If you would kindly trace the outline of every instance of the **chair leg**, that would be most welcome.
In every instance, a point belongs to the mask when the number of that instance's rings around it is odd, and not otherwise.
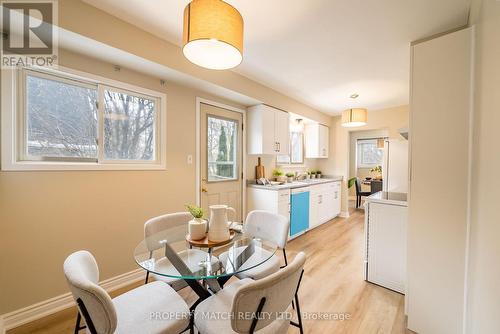
[[[303,326],[300,308],[299,300],[298,296],[298,292],[303,275],[304,271],[305,270],[302,270],[297,287],[294,299],[295,299],[295,301],[297,309],[297,313],[298,323],[291,321],[291,325],[292,325],[299,328],[301,334],[303,334]]]
[[[80,326],[81,319],[81,315],[79,311],[77,311],[77,318],[74,331],[74,334],[78,334],[79,330],[81,329]]]
[[[151,272],[147,271],[146,275],[145,282],[144,284],[148,284],[149,273]]]
[[[301,314],[299,302],[298,295],[297,293],[295,296],[295,301],[297,309],[298,327],[300,331],[300,334],[303,334],[303,326]]]

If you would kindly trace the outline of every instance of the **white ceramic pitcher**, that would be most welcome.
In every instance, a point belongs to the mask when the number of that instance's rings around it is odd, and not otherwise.
[[[227,214],[228,209],[228,205],[213,205],[209,206],[210,212],[209,229],[208,234],[208,240],[216,242],[225,241],[230,238],[229,226]]]

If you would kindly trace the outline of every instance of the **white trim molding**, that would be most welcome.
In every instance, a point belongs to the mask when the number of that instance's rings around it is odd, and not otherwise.
[[[341,214],[340,212],[339,217],[344,218],[349,218],[350,216],[349,211],[341,211]]]
[[[0,334],[2,334],[6,331],[20,326],[58,312],[76,305],[71,294],[69,292],[41,302],[4,314],[0,316]],[[99,283],[102,288],[109,292],[122,288],[144,279],[145,275],[145,271],[142,269],[138,269],[104,280]]]
[[[37,67],[2,70],[1,79],[1,154],[1,169],[6,171],[59,170],[165,170],[167,166],[167,95],[164,93],[72,69],[59,66],[57,70]],[[156,161],[138,161],[104,160],[102,154],[102,147],[98,150],[99,156],[96,162],[63,160],[59,161],[48,161],[25,159],[23,150],[24,144],[24,119],[25,115],[24,104],[24,97],[25,91],[24,84],[27,73],[41,77],[54,78],[63,81],[71,80],[82,85],[94,85],[98,93],[99,100],[97,105],[99,117],[98,141],[102,142],[104,105],[103,94],[105,88],[154,99],[159,106],[155,114],[155,143]]]
[[[4,321],[3,316],[0,316],[0,334],[5,334],[6,330],[4,325]]]

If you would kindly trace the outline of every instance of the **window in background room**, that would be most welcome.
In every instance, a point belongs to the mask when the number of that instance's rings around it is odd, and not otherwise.
[[[209,114],[207,121],[207,134],[208,138],[207,139],[208,177],[208,181],[214,181],[237,180],[237,164],[236,160],[238,143],[237,142],[238,135],[237,131],[238,127],[238,122],[233,120],[225,119],[210,115]]]
[[[357,139],[357,168],[372,168],[376,166],[382,165],[383,155],[383,150],[377,147],[377,139]]]
[[[18,71],[19,86],[15,96],[21,96],[21,102],[17,109],[13,109],[19,119],[16,138],[11,144],[15,157],[12,164],[20,167],[12,169],[115,169],[164,169],[165,163],[164,148],[165,126],[161,126],[160,118],[165,122],[165,99],[163,94],[138,87],[89,75],[89,77],[71,72],[49,70],[34,68],[25,68]]]
[[[303,132],[290,132],[290,155],[278,155],[276,159],[278,164],[304,164],[304,151]]]

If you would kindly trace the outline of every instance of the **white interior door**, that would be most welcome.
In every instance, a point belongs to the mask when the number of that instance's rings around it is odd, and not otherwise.
[[[243,116],[241,113],[202,103],[200,109],[200,133],[201,146],[200,155],[201,167],[200,198],[202,207],[208,215],[208,208],[210,205],[221,204],[227,205],[236,209],[236,217],[229,217],[230,220],[242,221],[242,128]]]

